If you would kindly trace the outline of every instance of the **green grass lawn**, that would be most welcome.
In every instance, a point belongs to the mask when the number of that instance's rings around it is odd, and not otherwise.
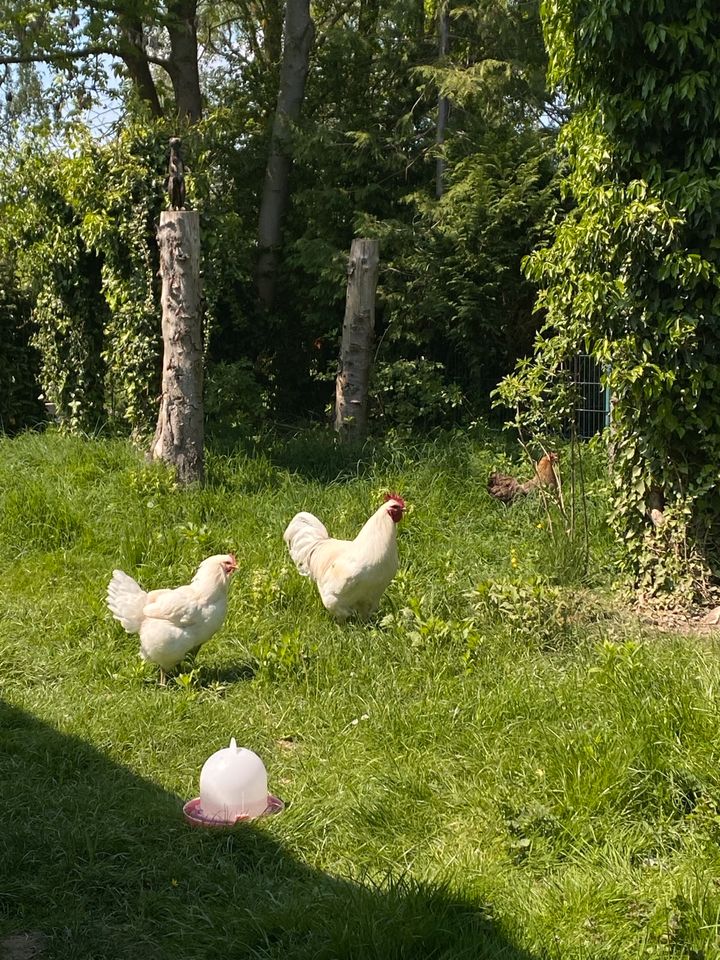
[[[390,445],[353,459],[318,436],[267,440],[262,452],[209,455],[207,488],[184,492],[121,441],[68,439],[49,433],[0,441],[0,954],[16,960],[8,936],[30,932],[52,960],[144,958],[502,958],[513,959],[720,958],[720,669],[714,640],[649,634],[611,601],[613,543],[602,523],[604,496],[601,464],[587,457],[590,564],[582,569],[583,544],[551,534],[540,498],[505,508],[484,492],[489,470],[509,462],[497,437],[479,433],[415,445]],[[286,555],[281,532],[296,510],[310,509],[338,536],[353,536],[389,488],[400,491],[412,507],[400,530],[401,569],[371,624],[335,625]],[[114,566],[150,587],[184,584],[203,557],[231,549],[240,560],[224,629],[199,653],[193,670],[164,686],[104,605],[105,589]],[[288,803],[282,815],[227,831],[202,831],[184,825],[181,805],[198,793],[199,768],[232,737],[264,757],[271,789]]]

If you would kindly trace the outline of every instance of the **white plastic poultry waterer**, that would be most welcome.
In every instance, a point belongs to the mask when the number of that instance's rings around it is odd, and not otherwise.
[[[191,824],[212,827],[231,826],[238,822],[280,812],[285,807],[281,800],[268,793],[267,774],[261,758],[251,750],[237,746],[236,740],[232,737],[229,747],[218,750],[205,761],[200,774],[200,796],[188,802],[183,809],[186,820]]]

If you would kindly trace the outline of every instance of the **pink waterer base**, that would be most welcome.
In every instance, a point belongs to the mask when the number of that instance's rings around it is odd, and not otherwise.
[[[208,818],[202,815],[199,797],[194,798],[186,803],[183,808],[183,812],[185,819],[190,825],[214,828],[233,826],[237,823],[246,822],[262,817],[276,814],[281,812],[285,806],[282,800],[272,795],[268,795],[266,809],[256,817],[250,817],[246,815],[240,815],[233,820],[224,820],[217,818]]]

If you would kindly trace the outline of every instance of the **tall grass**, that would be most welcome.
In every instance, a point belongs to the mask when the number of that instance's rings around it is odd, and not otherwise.
[[[588,460],[590,565],[583,573],[569,568],[538,498],[506,508],[486,497],[489,470],[508,463],[507,453],[492,434],[462,435],[347,454],[319,435],[267,439],[261,448],[209,455],[205,489],[178,491],[166,470],[149,466],[120,440],[75,440],[48,433],[0,441],[0,800],[0,938],[27,931],[45,934],[46,954],[54,958],[196,957],[319,958],[509,958],[513,960],[720,956],[720,739],[720,669],[715,645],[689,638],[646,635],[612,600],[612,544],[603,523],[603,464]],[[295,511],[310,508],[338,536],[353,536],[387,489],[400,490],[412,507],[400,530],[401,569],[371,624],[335,625],[287,558],[281,531]],[[232,549],[241,560],[224,629],[200,652],[194,667],[164,689],[104,605],[106,583],[117,565],[149,587],[185,583],[203,556]],[[225,832],[192,831],[181,819],[182,802],[197,794],[201,763],[232,736],[264,757],[272,789],[288,803],[283,815]]]

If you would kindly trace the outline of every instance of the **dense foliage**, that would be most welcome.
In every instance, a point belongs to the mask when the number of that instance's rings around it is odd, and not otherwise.
[[[446,190],[438,200],[419,191],[406,200],[415,213],[411,222],[399,219],[372,225],[380,234],[388,264],[382,289],[389,346],[376,367],[376,380],[389,375],[403,362],[435,361],[449,382],[455,382],[474,414],[484,413],[488,395],[502,374],[512,368],[514,359],[531,351],[536,325],[533,310],[535,285],[522,277],[522,260],[545,235],[547,214],[555,199],[549,146],[536,135],[505,130],[482,138],[475,152],[449,166]]]
[[[17,285],[15,272],[11,263],[0,258],[0,341],[3,346],[0,357],[0,431],[11,433],[40,420],[44,411],[39,399],[39,356],[30,344],[30,304]]]
[[[720,245],[716,236],[720,196],[720,140],[718,130],[720,23],[713,1],[547,0],[543,10],[553,77],[575,104],[576,114],[561,135],[566,159],[564,186],[575,207],[558,228],[553,245],[532,255],[528,274],[542,284],[540,302],[547,319],[533,365],[525,364],[501,389],[503,402],[524,407],[529,420],[539,422],[555,402],[555,413],[567,398],[559,383],[569,357],[581,347],[591,352],[604,367],[614,400],[612,430],[615,484],[613,525],[627,545],[627,561],[649,586],[680,588],[717,566],[720,531],[720,490],[716,479],[720,452],[720,328]]]
[[[157,271],[152,246],[152,217],[160,211],[160,197],[154,169],[165,150],[156,136],[140,137],[135,130],[108,146],[99,146],[82,129],[71,153],[59,153],[37,139],[23,143],[1,183],[3,215],[0,241],[6,249],[16,248],[16,276],[32,306],[33,342],[41,357],[40,379],[44,394],[72,428],[91,429],[109,417],[125,418],[133,427],[149,420],[158,383],[156,371],[157,343],[154,276]]]
[[[217,55],[201,69],[204,115],[183,132],[190,204],[201,211],[206,309],[207,384],[211,427],[257,424],[262,418],[322,418],[331,396],[345,292],[345,263],[352,237],[365,234],[382,240],[374,412],[377,426],[433,425],[486,407],[489,390],[533,341],[533,284],[521,275],[520,262],[543,234],[555,201],[549,139],[537,121],[543,115],[545,58],[536,3],[517,6],[494,0],[451,10],[451,50],[439,55],[436,34],[438,8],[359,0],[355,4],[323,3],[312,6],[317,35],[300,123],[294,133],[294,161],[275,310],[265,312],[257,303],[254,280],[259,199],[265,170],[281,48],[270,28],[283,13],[280,5],[259,40],[253,4],[234,10],[225,33],[208,10],[202,16]],[[166,201],[163,195],[166,142],[174,130],[170,96],[150,58],[165,117],[142,104],[130,68],[119,91],[98,74],[103,61],[82,69],[73,58],[87,24],[62,19],[62,9],[40,10],[11,50],[47,57],[64,100],[58,99],[37,73],[15,74],[7,114],[11,136],[0,169],[0,252],[18,249],[16,280],[30,307],[42,389],[70,427],[89,429],[104,421],[142,433],[152,427],[159,369],[159,328],[155,224]],[[124,111],[111,134],[101,138],[83,110],[100,89],[121,99]],[[148,5],[139,11],[157,52],[170,25]],[[451,108],[443,145],[435,142],[439,92],[450,99]],[[127,67],[127,48],[103,29],[94,40]],[[437,156],[444,164],[444,193],[435,198]],[[118,26],[131,11],[115,2],[111,7]],[[227,407],[218,410],[219,384]],[[243,41],[252,55],[239,56]]]

